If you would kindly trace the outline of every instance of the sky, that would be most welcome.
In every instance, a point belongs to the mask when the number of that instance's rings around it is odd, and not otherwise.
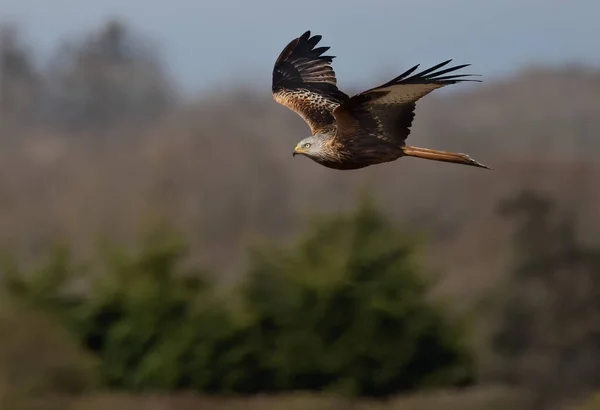
[[[216,88],[227,82],[248,83],[260,87],[269,87],[273,63],[286,43],[308,30],[324,36],[320,45],[330,46],[329,54],[335,55],[334,66],[341,88],[373,86],[387,76],[393,77],[415,64],[432,65],[450,58],[459,64],[471,63],[470,71],[480,74],[486,79],[510,74],[530,64],[584,63],[600,67],[600,23],[600,1],[596,0],[422,0],[295,0],[225,0],[219,1],[181,0],[0,0],[0,23],[16,23],[30,46],[42,57],[50,54],[63,39],[81,36],[100,27],[109,18],[117,17],[130,24],[132,28],[157,44],[172,76],[184,91],[192,93]]]

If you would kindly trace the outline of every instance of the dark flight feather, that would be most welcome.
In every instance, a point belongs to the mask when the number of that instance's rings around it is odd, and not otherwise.
[[[338,89],[336,76],[331,64],[334,56],[323,55],[330,47],[315,47],[321,39],[321,35],[310,36],[310,30],[301,36],[291,41],[280,54],[276,61],[273,72],[272,85],[272,92],[276,101],[299,114],[309,125],[313,133],[320,132],[331,128],[334,124],[332,112],[340,103],[348,99],[348,95]]]
[[[466,81],[480,81],[468,79],[473,74],[456,74],[448,76],[443,75],[469,66],[469,63],[439,70],[453,60],[448,60],[412,75],[420,65],[416,65],[390,81],[377,87],[372,88],[350,98],[334,110],[334,116],[338,126],[336,138],[341,145],[353,135],[351,140],[355,141],[357,132],[361,134],[361,138],[369,140],[374,144],[380,143],[391,144],[397,147],[402,146],[410,133],[417,101],[432,91],[450,84]]]

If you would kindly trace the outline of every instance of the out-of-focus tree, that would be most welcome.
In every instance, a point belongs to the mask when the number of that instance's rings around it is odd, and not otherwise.
[[[200,271],[184,269],[180,264],[184,257],[182,243],[167,231],[159,230],[147,238],[136,253],[113,248],[93,271],[102,273],[97,276],[81,275],[63,252],[58,252],[45,267],[28,274],[9,268],[5,287],[13,297],[61,318],[85,347],[100,358],[100,374],[107,387],[139,391],[190,389],[210,393],[238,393],[245,394],[302,390],[327,390],[348,394],[383,396],[418,388],[459,385],[470,381],[473,376],[473,365],[461,324],[452,322],[428,296],[428,283],[414,260],[414,240],[391,227],[388,220],[368,202],[351,213],[314,222],[297,245],[288,250],[266,247],[252,258],[250,276],[235,292],[222,299]],[[77,294],[64,292],[75,278],[86,278]]]
[[[0,29],[0,125],[6,126],[17,127],[27,124],[28,125],[35,119],[41,83],[38,74],[35,69],[29,52],[21,40],[19,32],[15,26],[3,25]]]
[[[84,344],[102,359],[101,371],[105,383],[112,387],[134,390],[171,390],[196,387],[191,384],[194,365],[197,360],[194,353],[202,348],[203,340],[213,338],[204,323],[226,326],[226,321],[219,317],[219,308],[213,309],[210,283],[206,282],[203,272],[180,266],[185,248],[179,239],[170,232],[160,229],[147,236],[138,252],[130,252],[114,247],[109,248],[103,274],[93,282],[93,293],[77,311],[76,330]],[[199,373],[210,369],[200,368]],[[213,313],[217,316],[213,321]]]
[[[503,297],[499,327],[493,338],[495,350],[503,360],[502,369],[505,380],[532,389],[536,400],[534,408],[544,408],[557,399],[584,392],[600,385],[600,250],[584,245],[578,240],[576,229],[570,215],[558,211],[551,199],[535,192],[524,191],[501,203],[500,214],[517,221],[514,236],[515,260],[512,276]]]
[[[254,254],[249,278],[244,290],[245,310],[250,319],[246,338],[247,350],[234,366],[238,375],[238,389],[244,391],[327,390],[348,394],[383,396],[419,388],[466,384],[473,377],[470,354],[465,344],[462,326],[455,323],[428,297],[429,283],[415,260],[415,240],[392,226],[389,220],[367,199],[351,212],[314,222],[295,246],[288,250],[269,248]]]
[[[47,77],[46,117],[69,129],[92,131],[104,131],[122,125],[142,126],[157,119],[168,110],[175,97],[173,88],[155,47],[153,47],[151,41],[133,32],[131,28],[119,21],[109,21],[100,30],[89,35],[78,41],[65,42],[50,62]]]
[[[1,296],[7,296],[28,309],[40,310],[61,321],[83,348],[95,355],[98,360],[98,373],[104,386],[132,391],[167,391],[179,389],[193,389],[202,390],[214,385],[221,339],[231,331],[226,305],[211,293],[212,288],[201,271],[180,266],[186,249],[177,236],[165,229],[157,229],[144,237],[137,251],[129,251],[112,244],[106,246],[98,265],[85,268],[74,264],[68,253],[59,247],[36,269],[20,269],[9,259],[5,264],[0,284]]]

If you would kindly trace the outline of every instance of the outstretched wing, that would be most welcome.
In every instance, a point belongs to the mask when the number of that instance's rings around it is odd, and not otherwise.
[[[299,114],[308,124],[313,134],[331,127],[334,122],[332,111],[342,102],[347,100],[348,96],[337,88],[337,82],[334,71],[331,66],[334,56],[322,56],[330,47],[315,47],[321,39],[321,35],[310,36],[310,31],[306,31],[302,36],[291,41],[283,50],[276,61],[273,72],[272,85],[272,92],[275,100]]]
[[[465,78],[474,74],[459,74],[445,75],[470,65],[465,64],[439,70],[453,60],[449,60],[410,76],[419,66],[418,64],[387,83],[363,92],[350,98],[335,109],[333,113],[338,126],[334,143],[339,143],[343,144],[354,143],[365,146],[369,141],[382,143],[386,142],[398,146],[403,146],[409,134],[414,117],[414,112],[417,101],[434,90],[452,84],[465,81],[479,81]]]

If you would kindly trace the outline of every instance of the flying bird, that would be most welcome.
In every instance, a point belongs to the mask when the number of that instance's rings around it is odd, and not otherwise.
[[[275,101],[299,114],[310,127],[311,135],[301,140],[294,149],[293,156],[303,155],[326,167],[341,170],[351,170],[392,161],[404,156],[408,156],[485,168],[491,168],[476,161],[466,154],[443,151],[406,145],[406,140],[409,135],[417,101],[434,90],[455,83],[475,80],[466,78],[475,74],[447,74],[471,65],[467,64],[444,68],[452,59],[413,74],[419,68],[418,64],[386,83],[350,97],[338,88],[336,76],[331,64],[335,56],[322,55],[331,47],[316,47],[323,36],[307,32],[292,41],[282,50],[275,63],[272,76],[272,91]]]

